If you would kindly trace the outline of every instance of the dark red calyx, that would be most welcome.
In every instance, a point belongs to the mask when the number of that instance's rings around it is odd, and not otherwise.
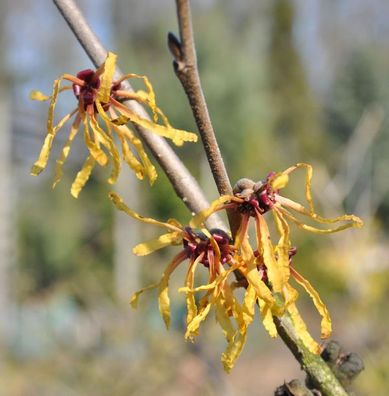
[[[97,94],[97,90],[99,89],[101,82],[99,76],[96,75],[96,72],[90,69],[85,70],[81,71],[77,74],[77,78],[85,82],[85,85],[73,84],[73,91],[78,100],[82,101],[85,107],[89,105],[94,104]]]
[[[204,266],[209,267],[209,257],[214,255],[214,247],[208,237],[202,231],[195,231],[189,227],[185,227],[185,234],[183,241],[184,250],[185,250],[189,258],[196,258],[203,254],[201,262]],[[219,248],[221,256],[221,262],[225,263],[231,260],[232,252],[231,240],[227,233],[219,229],[211,229],[210,233],[217,244]]]

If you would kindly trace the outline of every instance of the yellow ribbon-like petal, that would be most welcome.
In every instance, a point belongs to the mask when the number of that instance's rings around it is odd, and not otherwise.
[[[94,142],[92,138],[91,138],[89,129],[88,118],[87,116],[84,112],[82,116],[83,117],[84,135],[84,140],[87,147],[91,155],[96,161],[100,166],[106,166],[108,163],[108,158],[104,151],[100,148],[99,141]]]
[[[152,164],[147,154],[144,149],[141,141],[132,133],[128,127],[124,125],[122,126],[118,126],[113,124],[113,128],[121,139],[128,139],[134,147],[138,154],[143,164],[143,173],[145,173],[149,179],[151,186],[157,178],[157,173],[155,168]],[[137,172],[137,165],[133,166],[131,161],[129,161],[125,154],[125,159],[128,164]],[[126,151],[127,155],[131,156],[130,152]]]
[[[281,212],[278,211],[276,207],[274,207],[273,214],[278,232],[280,236],[278,243],[276,247],[277,259],[277,263],[282,279],[282,283],[283,285],[287,284],[290,276],[289,253],[290,246],[289,231],[289,226]]]
[[[116,65],[116,61],[117,57],[115,53],[109,52],[105,61],[102,67],[103,71],[101,77],[101,83],[100,87],[98,91],[98,99],[103,103],[107,103],[109,102],[112,83]]]
[[[169,232],[158,237],[143,243],[139,244],[132,249],[133,253],[138,256],[144,256],[154,252],[155,251],[170,245],[177,245],[182,243],[182,232]]]
[[[294,278],[306,291],[312,299],[315,306],[319,313],[322,317],[321,326],[321,338],[326,339],[331,335],[332,330],[332,326],[330,316],[328,310],[326,306],[322,301],[318,293],[307,279],[306,279],[293,268],[291,268],[291,272]]]
[[[158,297],[159,309],[167,329],[170,327],[170,300],[168,294],[168,285],[170,277],[172,273],[182,261],[186,259],[186,252],[182,252],[177,255],[167,267],[164,272],[161,280],[159,284],[159,293]]]
[[[257,298],[256,293],[254,287],[250,284],[249,284],[245,292],[245,294],[243,302],[243,319],[246,326],[247,327],[251,324],[254,318],[255,312],[255,306]]]
[[[303,343],[311,352],[316,354],[320,354],[320,346],[312,337],[309,333],[307,329],[306,325],[301,317],[297,308],[295,304],[290,304],[287,310],[294,325],[294,328],[298,336]]]
[[[43,101],[49,100],[50,98],[51,97],[44,94],[40,91],[36,90],[33,90],[30,94],[29,98],[32,100]]]
[[[267,274],[273,291],[278,293],[282,292],[283,287],[284,283],[284,278],[287,276],[283,273],[285,269],[279,267],[277,261],[275,257],[273,246],[271,241],[270,236],[269,230],[266,222],[264,218],[261,214],[257,213],[255,217],[257,231],[257,235],[258,251],[262,250],[264,263],[267,269]]]
[[[123,115],[128,118],[128,120],[144,128],[149,130],[158,135],[164,137],[171,139],[175,145],[180,146],[185,142],[197,142],[197,136],[193,133],[182,130],[172,128],[172,127],[160,125],[146,119],[140,117],[121,103],[111,98],[111,102],[119,112]]]
[[[201,228],[204,224],[205,220],[214,213],[223,209],[225,205],[231,201],[237,200],[234,196],[224,195],[213,201],[209,207],[201,211],[194,216],[189,223],[190,227],[195,228]]]
[[[170,230],[177,232],[183,232],[178,226],[174,225],[169,222],[161,222],[154,219],[142,216],[133,211],[126,205],[121,197],[117,194],[113,192],[109,192],[109,197],[118,210],[124,211],[127,215],[145,223],[156,225],[167,228]]]
[[[143,294],[144,291],[150,290],[158,287],[160,283],[155,283],[141,289],[133,294],[130,299],[130,304],[134,309],[137,308],[138,300],[141,294]]]
[[[243,333],[238,332],[234,339],[228,344],[226,351],[222,354],[221,361],[225,370],[228,374],[234,366],[236,360],[241,353],[246,342],[247,335],[246,333],[242,334]]]
[[[57,184],[57,183],[61,180],[63,172],[62,173],[62,168],[70,152],[72,142],[76,136],[79,129],[81,119],[78,115],[72,125],[69,135],[69,136],[62,150],[61,155],[59,159],[57,159],[56,163],[54,181],[52,187],[54,189]]]
[[[188,323],[187,328],[185,335],[185,339],[189,340],[193,340],[193,338],[197,335],[198,335],[200,323],[205,320],[213,304],[209,303],[204,307],[200,309],[197,315],[192,319],[190,323]]]
[[[314,207],[311,190],[311,182],[313,173],[313,169],[311,165],[306,163],[297,163],[297,164],[285,170],[282,174],[287,175],[288,175],[297,169],[301,168],[305,168],[306,172],[305,193],[306,199],[309,205],[310,211],[312,213],[314,213]]]
[[[259,275],[255,261],[252,259],[251,261],[246,263],[246,267],[240,267],[239,269],[244,275],[247,280],[253,287],[256,292],[258,298],[262,299],[267,302],[271,307],[275,302],[275,301],[271,291],[261,279]]]
[[[262,320],[263,325],[265,329],[272,338],[273,338],[277,337],[278,333],[273,319],[273,315],[271,307],[268,303],[260,298],[258,298],[258,302],[260,307],[260,312]]]
[[[270,183],[271,187],[275,190],[283,189],[288,184],[289,178],[288,174],[283,173],[279,173],[277,174],[271,178]]]
[[[89,156],[86,160],[81,170],[78,172],[76,177],[72,184],[71,189],[71,194],[74,198],[78,198],[78,196],[80,192],[85,185],[89,178],[95,164],[95,159],[91,156]]]
[[[187,312],[187,316],[186,320],[187,326],[191,322],[198,312],[194,294],[192,290],[194,285],[194,275],[199,262],[200,262],[203,257],[203,253],[191,262],[186,275],[185,284],[187,288],[186,296]]]
[[[108,180],[108,183],[113,184],[115,183],[118,177],[120,170],[121,163],[120,162],[120,157],[118,152],[113,141],[98,124],[94,116],[90,116],[90,124],[95,134],[97,140],[103,144],[112,156],[113,165],[111,174]],[[99,106],[102,109],[100,104],[96,99],[96,106],[99,110]]]
[[[218,299],[216,302],[216,319],[218,323],[219,323],[221,327],[227,342],[231,342],[233,339],[236,333],[236,331],[233,326],[230,318],[226,311],[224,304],[222,299]]]
[[[278,206],[278,209],[285,217],[289,219],[298,226],[298,227],[310,232],[320,234],[328,234],[338,232],[350,228],[361,228],[363,225],[363,223],[357,216],[349,215],[342,216],[344,221],[351,220],[352,222],[333,228],[325,229],[320,229],[303,223],[294,216],[288,211],[284,208]]]
[[[31,170],[31,175],[38,176],[46,166],[52,146],[55,135],[59,128],[54,130],[53,126],[54,118],[54,112],[59,92],[60,84],[62,80],[62,76],[61,78],[55,80],[53,84],[53,88],[52,93],[50,97],[51,99],[48,112],[47,129],[47,134],[38,159],[34,164]],[[32,96],[37,97],[41,97],[41,100],[46,100],[40,94],[36,93]]]

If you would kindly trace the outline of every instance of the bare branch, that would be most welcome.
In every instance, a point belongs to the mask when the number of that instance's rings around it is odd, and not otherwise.
[[[177,76],[180,81],[187,96],[201,137],[207,158],[218,190],[221,195],[228,194],[232,194],[232,188],[216,138],[201,85],[197,64],[189,0],[176,0],[180,39],[173,34],[169,32],[168,39],[169,48],[174,58],[174,69]],[[232,234],[233,236],[239,227],[239,217],[234,211],[228,211],[228,216]]]
[[[323,396],[347,396],[348,394],[338,380],[335,375],[321,357],[310,352],[299,339],[294,329],[293,325],[288,318],[285,316],[281,318],[274,317],[274,321],[276,325],[278,333],[288,348],[300,363],[302,368],[306,373],[312,384],[320,391]]]
[[[197,182],[175,153],[164,139],[141,127],[134,125],[138,133],[150,149],[169,179],[176,193],[183,201],[190,211],[196,213],[209,206],[209,204]],[[89,57],[96,67],[100,66],[105,60],[107,52],[95,34],[91,29],[80,10],[73,0],[52,0],[55,4]],[[127,101],[126,106],[143,118],[150,118],[142,106],[136,101]],[[215,215],[209,218],[207,225],[210,228],[220,228],[225,229],[223,222]],[[126,80],[123,85],[126,90],[133,92],[131,85]],[[115,78],[119,79],[122,74],[117,68]]]

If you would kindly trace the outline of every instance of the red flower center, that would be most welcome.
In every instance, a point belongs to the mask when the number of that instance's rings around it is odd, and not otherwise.
[[[73,91],[77,99],[83,104],[85,108],[90,105],[94,104],[95,100],[97,96],[97,91],[99,88],[101,83],[100,79],[96,74],[96,72],[90,69],[85,70],[81,71],[77,74],[77,78],[78,78],[86,83],[82,86],[74,83],[73,86]]]
[[[186,234],[183,240],[184,249],[186,252],[189,258],[196,258],[203,254],[201,262],[204,266],[209,267],[209,257],[214,255],[214,248],[209,238],[201,231],[195,231],[189,227],[185,227]],[[230,245],[231,241],[227,233],[219,229],[213,229],[209,231],[219,248],[221,256],[220,259],[221,263],[225,263],[231,260],[232,256],[232,246]]]

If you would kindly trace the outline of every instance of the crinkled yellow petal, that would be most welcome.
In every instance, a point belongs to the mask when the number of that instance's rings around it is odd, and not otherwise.
[[[134,170],[135,174],[138,179],[143,180],[145,173],[144,167],[143,166],[134,155],[130,149],[130,148],[127,142],[126,138],[121,135],[119,135],[119,137],[121,141],[123,158],[130,168]]]
[[[250,244],[248,241],[248,231],[249,217],[250,216],[246,215],[241,216],[241,220],[239,228],[235,236],[234,246],[237,251],[241,250],[240,251],[240,255],[244,262],[248,261],[252,258],[254,254]]]
[[[286,198],[277,196],[277,200],[280,204],[290,208],[304,215],[308,216],[319,223],[328,224],[344,221],[349,221],[352,223],[345,226],[341,226],[330,231],[318,231],[322,233],[335,232],[351,227],[355,227],[359,228],[363,226],[363,221],[359,217],[352,215],[345,215],[334,218],[324,218],[315,213],[311,189],[311,182],[313,173],[313,169],[311,165],[304,163],[299,163],[284,171],[283,174],[287,175],[299,168],[306,168],[305,196],[309,206],[309,211],[302,205]],[[318,232],[316,228],[308,226],[304,229],[314,232]],[[291,221],[294,221],[291,214]]]
[[[182,229],[177,226],[172,224],[169,222],[162,222],[155,220],[151,218],[144,217],[131,210],[124,202],[122,198],[117,194],[113,192],[109,192],[109,197],[118,210],[120,210],[124,212],[128,215],[140,221],[150,224],[156,225],[167,228],[170,230],[177,232],[182,232]]]
[[[218,288],[218,285],[222,284],[232,272],[236,270],[241,265],[237,264],[232,266],[227,270],[218,275],[218,277],[212,282],[208,284],[197,287],[190,290],[188,287],[182,287],[177,291],[187,293],[185,292],[191,291],[195,293],[202,291],[208,291],[213,290]]]
[[[124,80],[133,78],[142,79],[147,89],[147,92],[140,90],[135,93],[136,97],[137,98],[133,98],[139,102],[143,102],[149,105],[153,112],[153,116],[154,122],[158,121],[158,110],[156,103],[155,94],[152,85],[147,77],[143,75],[139,75],[131,73],[122,76],[118,82],[124,81]]]
[[[312,299],[315,306],[319,313],[322,317],[321,326],[321,338],[326,339],[331,335],[332,329],[332,325],[329,312],[326,306],[322,301],[318,293],[307,279],[306,279],[293,268],[291,268],[291,272],[294,278],[306,291]]]
[[[195,228],[201,228],[203,225],[206,219],[214,213],[223,209],[225,204],[229,203],[232,200],[236,200],[234,196],[225,195],[213,201],[209,207],[201,211],[194,216],[189,223],[190,227]]]
[[[310,212],[314,213],[314,208],[311,190],[311,182],[313,173],[313,169],[311,165],[306,163],[297,163],[297,164],[289,168],[282,172],[283,173],[281,174],[288,175],[293,172],[297,169],[301,168],[305,168],[306,172],[305,193],[308,204],[309,204]]]
[[[231,342],[233,339],[235,335],[236,331],[233,326],[231,322],[231,320],[227,312],[222,299],[218,299],[215,304],[216,310],[216,319],[218,323],[219,323],[221,327],[227,342]]]
[[[128,120],[144,128],[149,130],[157,135],[171,139],[175,145],[180,146],[185,142],[197,142],[197,136],[193,133],[182,130],[172,128],[172,127],[160,125],[146,119],[140,117],[132,111],[122,104],[114,99],[110,99],[112,103],[118,111],[128,118]]]
[[[53,126],[54,116],[54,112],[57,99],[59,91],[60,84],[62,80],[62,76],[61,78],[55,80],[53,84],[53,88],[52,93],[50,97],[51,99],[48,112],[47,129],[47,134],[38,159],[34,164],[31,170],[31,175],[35,176],[39,174],[44,169],[47,164],[52,145],[57,130],[59,129],[54,130]]]
[[[216,280],[208,284],[199,286],[191,289],[185,286],[186,287],[181,287],[177,290],[181,293],[189,293],[187,292],[196,293],[203,291],[207,291],[215,289],[215,288],[217,284]]]
[[[282,283],[283,285],[287,284],[290,276],[289,253],[290,246],[289,231],[289,226],[281,212],[278,211],[277,207],[274,207],[273,214],[278,232],[280,236],[278,243],[276,247],[277,257],[277,261],[278,267],[282,277]]]
[[[30,94],[29,98],[32,100],[43,101],[49,100],[50,98],[51,97],[44,94],[40,91],[36,90],[33,90]]]
[[[363,222],[358,216],[352,215],[344,215],[333,218],[325,218],[315,213],[310,212],[302,205],[287,198],[281,196],[277,196],[277,202],[281,205],[289,208],[311,218],[313,220],[319,223],[326,224],[331,224],[343,221],[349,221],[352,223],[347,227],[354,227],[359,228],[363,226]]]
[[[283,292],[285,303],[285,308],[286,308],[291,304],[296,302],[299,296],[299,294],[296,289],[294,289],[288,282],[284,287],[284,294]]]
[[[226,312],[234,317],[238,326],[240,332],[243,333],[247,330],[247,325],[245,321],[243,308],[241,304],[237,300],[234,295],[231,288],[227,282],[223,282],[220,286],[220,290],[219,294],[216,298],[216,302],[221,298],[224,303],[224,307]]]
[[[186,275],[185,284],[188,290],[186,293],[187,314],[186,323],[189,324],[198,313],[196,302],[193,291],[192,291],[194,284],[194,275],[199,262],[200,262],[203,257],[203,253],[191,262]]]
[[[261,251],[262,249],[264,264],[266,265],[268,278],[271,284],[272,290],[277,293],[283,292],[282,291],[286,274],[284,274],[285,269],[278,266],[270,236],[269,230],[266,222],[263,216],[257,212],[255,217],[257,232],[256,231],[257,238],[258,250]]]
[[[89,178],[95,164],[95,159],[91,156],[89,156],[86,160],[81,170],[78,172],[76,177],[72,184],[71,189],[71,194],[74,198],[78,198],[78,196],[80,192],[85,185]]]
[[[338,232],[348,228],[362,228],[363,224],[362,220],[357,217],[358,216],[348,215],[342,216],[344,221],[352,220],[350,223],[344,224],[334,228],[324,229],[320,229],[303,223],[294,216],[288,211],[284,208],[278,206],[278,209],[285,217],[289,219],[299,227],[305,230],[313,233],[322,234],[326,234]]]
[[[112,158],[113,165],[111,174],[108,180],[108,183],[113,184],[115,183],[118,177],[120,170],[121,163],[120,162],[120,157],[115,145],[113,141],[98,124],[94,116],[90,116],[90,124],[95,134],[97,140],[101,142],[111,154]],[[104,111],[97,99],[95,103],[99,112]]]
[[[168,285],[170,277],[172,273],[182,261],[186,259],[186,252],[182,252],[175,256],[175,257],[165,270],[162,276],[161,280],[159,284],[159,292],[158,297],[159,309],[167,329],[169,328],[170,324],[170,300],[168,294]]]
[[[258,272],[254,259],[253,259],[246,263],[246,267],[240,267],[241,271],[247,280],[252,286],[256,291],[257,297],[264,300],[272,306],[275,302],[275,301],[271,291],[261,279]]]
[[[278,333],[273,319],[273,315],[271,307],[269,304],[260,298],[257,299],[260,309],[260,313],[263,325],[265,329],[272,338],[273,338],[277,337]]]
[[[247,335],[246,333],[242,334],[243,333],[238,332],[234,339],[228,344],[226,351],[222,354],[221,361],[225,370],[228,374],[234,366],[235,362],[240,355],[242,351],[246,341]]]
[[[155,251],[170,245],[179,245],[182,241],[182,232],[169,232],[158,237],[143,243],[139,244],[132,249],[133,253],[138,256],[144,256],[154,252]]]
[[[77,116],[72,126],[70,131],[69,136],[62,150],[61,155],[59,159],[57,159],[56,163],[54,181],[52,187],[53,189],[61,179],[63,173],[62,168],[69,154],[71,147],[71,145],[78,132],[81,120],[79,116]]]
[[[116,131],[119,136],[123,136],[123,138],[127,138],[134,147],[139,155],[144,167],[144,172],[148,176],[151,186],[157,178],[157,173],[155,168],[152,164],[148,156],[143,147],[142,143],[130,130],[127,126],[119,126],[113,125],[114,130]],[[128,161],[127,163],[132,167]],[[132,169],[136,170],[135,168]]]
[[[99,142],[94,142],[90,135],[89,129],[88,118],[84,113],[83,119],[84,133],[84,140],[87,147],[91,155],[96,161],[100,166],[106,166],[108,162],[108,158],[106,154],[104,152],[99,146]]]
[[[40,153],[38,161],[35,162],[31,169],[30,174],[34,176],[36,176],[40,174],[45,167],[47,163],[49,155],[51,150],[52,144],[55,135],[49,134],[46,137]]]
[[[255,312],[255,306],[257,298],[256,293],[254,287],[250,284],[249,284],[245,292],[245,294],[242,307],[243,309],[243,319],[246,326],[247,327],[251,324],[254,318]]]
[[[100,87],[98,91],[98,99],[103,103],[108,103],[109,101],[112,83],[116,65],[116,61],[117,57],[115,53],[109,52],[105,61],[102,66],[103,72],[100,78],[101,83]]]
[[[155,283],[155,284],[150,285],[141,289],[133,294],[130,299],[130,303],[133,309],[137,308],[138,300],[141,294],[145,291],[153,289],[158,287],[159,285],[159,283]]]
[[[272,177],[272,178],[270,182],[272,188],[277,191],[278,190],[283,188],[287,185],[289,180],[289,176],[287,174],[281,173],[279,173]]]
[[[193,339],[197,334],[198,336],[199,329],[201,322],[205,320],[212,306],[212,303],[208,303],[205,307],[201,308],[196,316],[192,319],[190,323],[188,323],[187,328],[185,335],[185,339],[193,340]]]
[[[295,304],[290,304],[287,310],[291,318],[294,325],[294,329],[300,339],[303,343],[312,353],[319,354],[320,352],[320,346],[311,336],[308,331],[305,323],[301,317],[299,313]]]

